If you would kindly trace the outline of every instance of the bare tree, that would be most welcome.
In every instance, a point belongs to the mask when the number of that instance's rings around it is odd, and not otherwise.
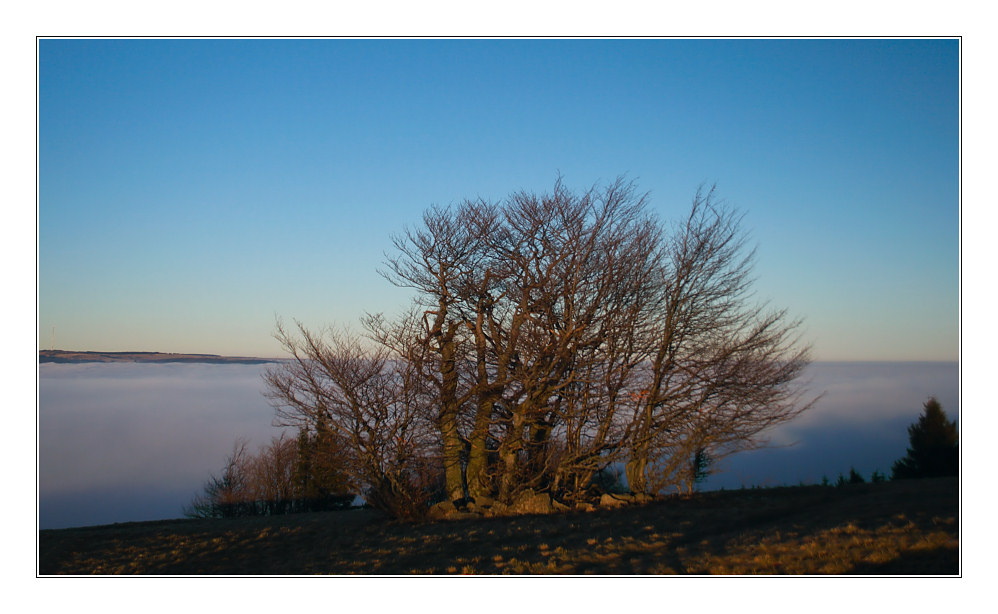
[[[283,434],[274,438],[255,455],[247,451],[248,442],[243,439],[237,440],[219,476],[212,475],[206,483],[202,493],[194,497],[192,503],[185,511],[185,515],[192,517],[209,518],[280,514],[292,511],[296,495],[294,487],[293,472],[296,459],[295,442]]]
[[[797,331],[801,322],[788,319],[786,310],[772,311],[750,301],[751,272],[754,252],[746,250],[739,215],[715,201],[712,190],[698,191],[686,221],[676,228],[668,247],[668,259],[660,285],[662,296],[655,310],[654,353],[645,377],[640,411],[635,417],[626,479],[633,492],[649,491],[649,472],[658,476],[653,490],[689,482],[690,460],[706,452],[713,460],[760,443],[759,435],[772,425],[791,419],[813,404],[802,402],[802,389],[794,383],[808,363],[809,348],[800,344]]]
[[[513,238],[505,257],[510,274],[509,285],[514,302],[514,313],[519,314],[518,342],[508,403],[512,416],[500,449],[504,472],[498,495],[506,500],[520,487],[558,492],[586,485],[593,473],[613,460],[624,433],[615,428],[618,402],[632,368],[643,357],[633,335],[650,296],[645,285],[657,263],[656,227],[644,212],[645,198],[635,193],[632,186],[620,180],[603,189],[593,188],[576,196],[557,182],[552,194],[539,197],[524,193],[514,194],[506,208],[506,220]]]
[[[219,476],[211,475],[204,485],[202,494],[195,495],[190,505],[184,509],[185,516],[196,518],[217,518],[250,515],[248,503],[250,501],[249,488],[247,440],[240,439],[235,442],[232,452],[227,459]]]
[[[645,288],[658,256],[658,229],[644,211],[644,197],[636,195],[631,185],[619,180],[608,187],[574,195],[558,181],[552,194],[540,196],[520,192],[501,204],[467,201],[455,208],[432,208],[424,217],[424,227],[396,239],[397,254],[389,260],[385,276],[394,283],[417,290],[417,305],[423,309],[420,342],[435,354],[430,369],[422,371],[439,392],[438,426],[442,439],[449,497],[495,495],[507,501],[521,488],[559,489],[580,471],[589,476],[611,460],[606,452],[619,447],[610,441],[622,433],[613,428],[614,401],[634,363],[633,320],[643,313],[641,306],[654,295]],[[595,391],[606,382],[610,405],[598,402]],[[569,442],[557,437],[570,432]]]
[[[283,434],[271,439],[270,444],[261,448],[258,454],[247,458],[244,471],[247,477],[246,501],[257,506],[256,514],[261,515],[283,514],[292,511],[296,497],[294,478],[294,473],[297,457],[296,441]]]
[[[266,372],[269,395],[277,410],[277,424],[284,426],[310,427],[322,423],[340,443],[344,471],[372,505],[398,516],[419,515],[432,495],[427,477],[439,458],[439,441],[426,414],[431,408],[423,380],[414,370],[414,363],[402,357],[393,357],[384,345],[369,350],[356,335],[331,331],[317,336],[298,323],[298,336],[288,332],[279,323],[277,336],[294,359]]]
[[[761,443],[763,431],[808,409],[796,380],[809,359],[797,336],[798,322],[750,301],[752,252],[747,250],[738,215],[715,201],[712,190],[698,192],[688,216],[670,232],[647,211],[647,198],[623,180],[575,194],[558,180],[550,194],[515,193],[502,202],[466,201],[454,207],[431,207],[419,226],[396,237],[383,274],[392,283],[415,290],[413,308],[396,321],[373,315],[365,318],[366,340],[341,333],[315,335],[302,327],[292,336],[279,324],[277,335],[293,359],[266,376],[280,424],[328,428],[343,445],[350,476],[382,507],[394,513],[417,514],[438,474],[448,500],[495,498],[509,504],[521,491],[546,492],[562,500],[582,497],[607,466],[624,462],[630,490],[645,493],[671,488],[691,489],[712,460]]]

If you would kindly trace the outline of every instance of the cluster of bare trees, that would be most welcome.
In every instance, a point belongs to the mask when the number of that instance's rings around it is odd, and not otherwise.
[[[322,433],[314,434],[302,429],[297,440],[282,435],[275,437],[255,455],[247,450],[248,443],[244,440],[238,440],[219,475],[212,475],[205,484],[203,492],[195,496],[184,512],[187,517],[208,518],[282,514],[296,512],[335,509],[349,506],[355,497],[339,466],[342,459],[331,442],[322,440]]]
[[[416,292],[412,308],[401,318],[366,317],[362,336],[334,330],[317,335],[299,324],[294,331],[278,326],[277,335],[293,359],[266,376],[280,424],[330,433],[352,482],[363,487],[370,502],[397,515],[419,514],[434,497],[512,501],[521,491],[544,492],[566,503],[589,497],[596,473],[611,465],[624,465],[628,489],[639,494],[691,488],[714,460],[759,443],[762,431],[807,409],[796,381],[808,361],[808,349],[799,345],[797,320],[753,302],[750,294],[752,255],[739,228],[740,216],[715,200],[713,190],[697,192],[688,215],[669,227],[650,214],[645,197],[623,180],[575,194],[558,181],[550,194],[515,193],[501,202],[472,201],[424,212],[422,225],[396,237],[383,276]]]

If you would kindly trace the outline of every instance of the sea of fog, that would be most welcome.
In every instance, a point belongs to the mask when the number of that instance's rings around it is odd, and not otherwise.
[[[74,364],[47,363],[39,365],[38,448],[38,520],[41,529],[182,517],[182,509],[201,488],[206,478],[220,469],[237,438],[249,439],[252,451],[281,432],[273,424],[273,410],[264,397],[262,375],[268,365],[100,363]],[[812,394],[825,394],[811,411],[769,433],[770,448],[737,454],[719,462],[718,471],[702,485],[703,490],[820,482],[824,475],[832,481],[852,467],[868,478],[874,469],[888,475],[893,461],[906,453],[908,424],[916,420],[927,397],[935,395],[951,419],[959,416],[959,371],[957,363],[814,363],[806,374]]]

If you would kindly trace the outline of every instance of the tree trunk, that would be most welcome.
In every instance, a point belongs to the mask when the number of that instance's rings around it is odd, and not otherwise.
[[[487,362],[487,339],[484,328],[486,315],[483,302],[479,300],[476,319],[472,328],[475,338],[478,406],[472,433],[469,440],[469,456],[466,471],[466,481],[470,497],[493,496],[492,486],[487,475],[489,451],[487,445],[495,400],[501,397],[501,389],[490,383]],[[501,366],[496,378],[501,377],[506,370]]]
[[[520,406],[515,408],[512,420],[512,427],[501,444],[499,452],[501,473],[499,491],[499,499],[504,503],[510,502],[514,487],[518,481],[517,460],[517,454],[522,446],[522,433],[524,426],[524,408]]]
[[[486,475],[489,450],[487,449],[488,429],[491,419],[493,400],[483,400],[479,406],[474,428],[470,440],[469,458],[466,470],[466,478],[469,495],[473,497],[492,494],[492,487]]]
[[[646,452],[636,452],[629,462],[625,466],[625,474],[630,492],[637,494],[645,494],[647,487],[645,471],[647,463]]]
[[[552,429],[551,426],[545,423],[535,423],[530,426],[529,430],[528,467],[529,475],[531,479],[541,475],[545,470],[547,451],[548,453],[548,440]]]
[[[447,498],[451,500],[464,498],[464,484],[461,463],[461,455],[463,447],[457,425],[458,408],[457,403],[457,374],[455,364],[455,348],[452,334],[448,334],[440,342],[442,383],[441,392],[441,405],[439,417],[439,424],[443,445],[443,458],[445,478],[445,489]]]

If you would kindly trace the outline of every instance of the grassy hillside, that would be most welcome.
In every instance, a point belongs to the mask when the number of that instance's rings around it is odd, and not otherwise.
[[[673,498],[630,508],[536,516],[413,523],[386,522],[376,511],[365,510],[226,520],[179,520],[39,531],[39,574],[285,575],[326,574],[894,574],[959,574],[959,486],[955,477],[833,487],[814,486],[705,493],[689,499]]]

